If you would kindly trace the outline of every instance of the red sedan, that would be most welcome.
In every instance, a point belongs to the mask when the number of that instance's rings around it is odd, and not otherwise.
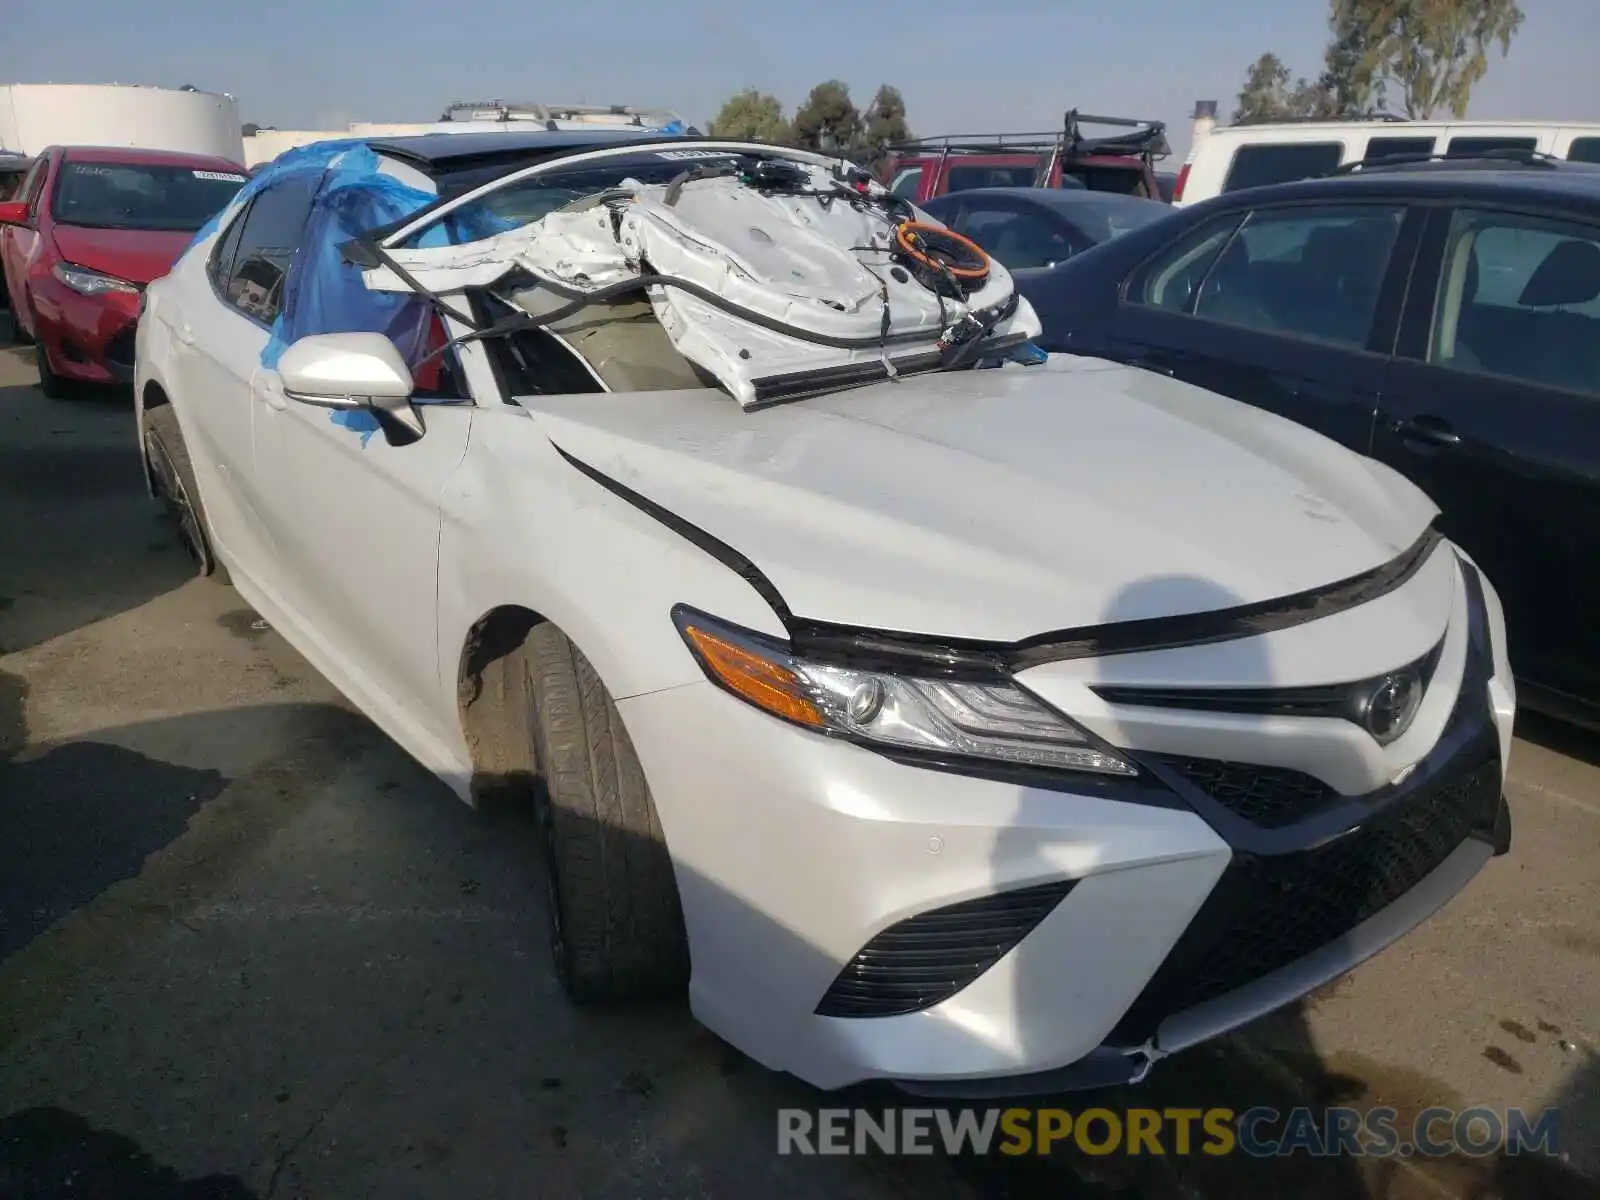
[[[18,341],[36,341],[41,391],[52,397],[64,395],[70,382],[117,383],[132,380],[135,329],[144,285],[166,274],[200,228],[229,201],[247,179],[243,166],[222,158],[126,148],[52,147],[39,154],[17,198],[0,204],[0,259],[13,308],[13,327]]]

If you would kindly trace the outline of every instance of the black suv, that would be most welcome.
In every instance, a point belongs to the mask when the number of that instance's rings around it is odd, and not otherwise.
[[[1512,667],[1525,705],[1600,728],[1600,170],[1530,157],[1517,161],[1372,164],[1331,177],[1231,193],[1184,209],[1035,276],[1023,285],[1044,323],[1046,349],[1116,359],[1173,376],[1291,418],[1396,468],[1424,488],[1442,509],[1442,528],[1485,569],[1505,601]]]

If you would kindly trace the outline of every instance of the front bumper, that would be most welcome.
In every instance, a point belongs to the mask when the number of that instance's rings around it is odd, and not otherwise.
[[[110,292],[95,296],[84,296],[51,277],[34,285],[33,301],[39,322],[34,334],[42,352],[49,352],[51,368],[63,378],[92,383],[131,383],[134,371],[134,345],[140,300],[137,294]]]
[[[948,1098],[1022,1094],[1134,1082],[1160,1057],[1243,1024],[1338,976],[1427,918],[1509,843],[1509,816],[1501,793],[1511,717],[1509,673],[1494,644],[1501,625],[1492,591],[1463,563],[1446,659],[1430,690],[1439,689],[1436,736],[1400,780],[1356,796],[1326,790],[1299,820],[1265,829],[1228,808],[1230,794],[1177,767],[1172,756],[1123,745],[1144,770],[1141,780],[1054,790],[915,767],[785,726],[705,683],[629,699],[619,705],[646,770],[678,873],[693,961],[691,1004],[704,1024],[760,1061],[825,1089],[882,1079],[919,1094]],[[944,998],[916,1008],[917,991]],[[715,730],[714,743],[688,742]]]

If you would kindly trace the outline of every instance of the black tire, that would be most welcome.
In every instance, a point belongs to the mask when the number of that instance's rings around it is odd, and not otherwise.
[[[156,493],[177,525],[180,536],[201,577],[210,577],[223,585],[231,582],[227,569],[216,557],[209,543],[206,519],[189,454],[175,412],[168,403],[144,411],[146,453]]]
[[[644,773],[612,699],[589,662],[554,626],[537,625],[525,644],[535,753],[542,784],[536,791],[546,859],[552,944],[558,974],[569,997],[582,1002],[608,1002],[659,997],[682,991],[689,977],[689,954],[676,878]]]
[[[53,400],[69,398],[73,390],[71,382],[62,378],[50,366],[46,349],[43,345],[35,342],[35,355],[39,379],[38,388],[45,397]],[[37,316],[34,322],[37,326]]]

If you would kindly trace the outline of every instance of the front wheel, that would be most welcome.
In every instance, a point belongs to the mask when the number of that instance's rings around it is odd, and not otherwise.
[[[525,647],[536,757],[543,785],[537,798],[546,859],[552,943],[557,972],[567,993],[577,1001],[602,1002],[655,997],[681,991],[689,977],[689,954],[676,878],[644,772],[611,697],[588,660],[557,628],[545,623],[532,630]]]
[[[35,354],[39,379],[38,388],[45,397],[51,399],[65,399],[71,394],[71,384],[56,373],[50,365],[48,354],[45,346],[35,340]],[[39,321],[35,314],[34,320],[36,329]]]
[[[146,454],[154,480],[156,493],[175,523],[200,576],[210,576],[223,585],[231,582],[227,569],[216,558],[207,535],[206,520],[192,465],[175,412],[168,403],[144,412]]]

